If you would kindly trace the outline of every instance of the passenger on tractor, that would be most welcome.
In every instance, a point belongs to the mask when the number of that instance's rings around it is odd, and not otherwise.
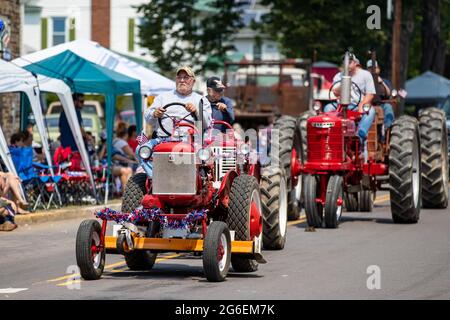
[[[351,98],[351,103],[348,107],[349,110],[363,112],[363,105],[371,105],[376,93],[375,86],[372,75],[367,70],[363,70],[359,61],[354,54],[350,53],[348,70],[351,77],[352,82],[359,87],[352,85]],[[368,113],[364,113],[358,125],[358,135],[360,138],[362,143],[365,143],[370,128],[375,118],[376,113],[374,109],[370,108]],[[330,103],[324,107],[324,112],[336,111],[337,104]],[[333,84],[341,81],[343,76],[343,72],[338,72],[333,79]],[[333,91],[334,95],[339,99],[340,95],[340,83],[334,86]],[[358,88],[361,90],[361,100],[360,97],[360,93],[358,92]]]
[[[221,81],[219,77],[214,76],[207,79],[207,98],[211,104],[212,112],[212,119],[217,120],[224,121],[232,125],[235,119],[232,100],[224,96],[225,85]],[[225,133],[227,129],[226,125],[220,124],[214,125],[214,129],[219,130],[223,133]]]
[[[172,119],[168,117],[164,117],[165,115],[180,119],[184,119],[190,122],[194,123],[193,113],[199,118],[199,112],[200,102],[202,102],[203,125],[202,126],[205,130],[211,124],[212,116],[211,106],[210,102],[199,94],[193,91],[193,87],[195,83],[195,73],[189,66],[180,66],[176,72],[176,89],[172,91],[166,92],[159,95],[155,98],[151,106],[145,111],[144,116],[145,120],[153,127],[152,144],[153,147],[160,142],[170,137],[170,133],[173,127]],[[165,109],[163,107],[171,103],[180,103],[186,106],[177,105],[173,105],[169,108]],[[161,119],[161,123],[165,129],[160,127],[158,119]],[[137,172],[142,172],[142,167],[138,167]],[[149,171],[147,171],[147,175],[151,175],[151,166]],[[147,164],[151,165],[151,162],[146,162]]]
[[[380,76],[381,70],[377,61],[375,61],[375,68],[373,68],[372,60],[367,60],[367,67],[368,71],[372,73],[376,87],[378,95],[374,98],[374,104],[380,104],[383,110],[384,116],[384,122],[385,130],[389,129],[392,125],[395,119],[395,115],[393,110],[393,106],[387,102],[383,102],[383,100],[388,100],[391,96],[392,86],[389,81],[384,79]]]

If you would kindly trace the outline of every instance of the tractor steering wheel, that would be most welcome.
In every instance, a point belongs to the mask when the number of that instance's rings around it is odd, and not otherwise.
[[[358,85],[354,82],[352,80],[352,88],[355,87],[359,98],[357,103],[356,105],[357,107],[360,103],[362,99],[362,92]],[[334,100],[331,98],[331,94],[333,89],[338,83],[342,82],[342,80],[337,80],[339,81],[334,82],[331,87],[330,86],[328,97],[329,95],[329,100]],[[335,108],[336,110],[338,106],[335,101],[331,102],[331,103]]]
[[[158,120],[159,126],[163,132],[169,136],[173,136],[171,135],[173,134],[166,130],[167,129],[163,126],[162,121],[164,119],[169,118],[172,120],[173,124],[173,128],[174,128],[182,122],[184,121],[190,124],[194,125],[194,122],[186,119],[187,117],[192,116],[194,120],[194,121],[198,121],[198,119],[196,114],[195,112],[193,113],[189,113],[185,116],[181,118],[181,117],[167,115],[165,112],[162,117],[158,118]],[[186,104],[178,102],[175,102],[164,105],[162,109],[166,110],[171,107],[177,105],[186,108]]]

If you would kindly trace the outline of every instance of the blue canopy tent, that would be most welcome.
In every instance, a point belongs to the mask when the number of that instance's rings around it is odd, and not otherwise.
[[[23,67],[27,70],[50,77],[61,79],[70,87],[73,92],[88,93],[98,93],[105,96],[105,105],[107,137],[107,158],[109,169],[111,165],[112,143],[113,137],[116,102],[116,96],[126,94],[132,94],[135,111],[137,128],[138,132],[141,132],[142,114],[142,99],[140,85],[140,81],[121,74],[83,59],[71,51],[67,50],[59,54]],[[26,112],[21,113],[26,116]]]
[[[408,80],[406,83],[406,90],[408,94],[406,98],[406,104],[435,104],[437,105],[445,101],[450,95],[450,80],[443,77],[430,71],[427,71],[421,75],[412,79]]]

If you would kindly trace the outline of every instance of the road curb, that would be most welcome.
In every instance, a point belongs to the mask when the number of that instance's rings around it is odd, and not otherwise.
[[[76,206],[66,207],[61,209],[45,211],[40,211],[33,213],[22,215],[15,215],[15,222],[18,226],[22,226],[32,224],[36,224],[51,221],[65,220],[69,219],[82,218],[84,217],[89,218],[94,218],[94,212],[103,208],[106,207],[110,208],[114,210],[120,210],[121,202],[119,201],[115,201],[107,205],[85,206]]]

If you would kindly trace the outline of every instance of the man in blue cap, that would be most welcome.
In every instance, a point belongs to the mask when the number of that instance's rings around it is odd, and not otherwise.
[[[232,125],[235,119],[234,114],[232,100],[224,96],[224,92],[225,86],[221,81],[219,77],[214,76],[207,79],[207,98],[211,104],[212,112],[212,118],[215,120],[219,120],[224,121]],[[221,132],[225,133],[227,129],[226,125],[218,124],[214,125],[214,129],[220,130]]]

